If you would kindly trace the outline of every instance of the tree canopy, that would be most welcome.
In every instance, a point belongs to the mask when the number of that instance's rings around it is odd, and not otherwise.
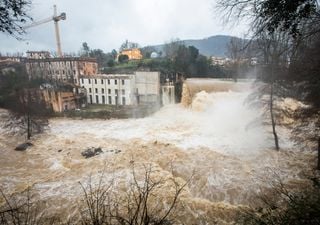
[[[31,0],[0,0],[0,32],[6,33],[10,35],[12,35],[18,39],[20,35],[24,33],[23,24],[27,22],[28,20],[32,20],[30,16],[28,14],[28,8],[29,8],[31,4]]]
[[[232,0],[220,0],[218,4],[220,8],[222,8],[225,13],[227,20],[234,19],[239,20],[239,18],[246,18],[251,17],[253,24],[252,24],[255,29],[255,32],[267,31],[271,33],[275,32],[276,30],[287,31],[294,37],[301,34],[303,29],[308,26],[311,26],[320,21],[319,5],[317,0],[281,0],[283,1],[275,0],[248,0],[244,1]],[[320,32],[318,28],[315,32]]]

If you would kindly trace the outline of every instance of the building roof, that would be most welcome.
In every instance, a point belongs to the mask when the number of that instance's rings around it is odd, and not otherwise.
[[[140,49],[138,48],[127,48],[129,49],[124,49],[121,51],[119,52],[133,51],[140,51]]]
[[[88,62],[92,62],[97,63],[97,62],[96,58],[86,57],[56,57],[54,58],[49,58],[37,59],[31,58],[25,59],[25,62],[51,62],[68,61],[77,61]]]
[[[98,74],[94,75],[81,75],[80,78],[88,78],[93,79],[97,78],[104,79],[113,79],[117,78],[122,79],[129,79],[133,77],[135,75],[133,74]]]

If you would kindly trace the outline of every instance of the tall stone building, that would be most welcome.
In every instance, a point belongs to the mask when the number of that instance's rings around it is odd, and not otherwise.
[[[42,78],[46,80],[52,81],[56,81],[66,83],[70,83],[74,84],[79,85],[79,76],[90,76],[94,75],[98,73],[98,65],[96,59],[92,58],[74,57],[67,57],[51,58],[49,53],[41,51],[42,52],[28,52],[27,55],[28,57],[24,60],[26,67],[27,72],[29,76],[29,79]]]

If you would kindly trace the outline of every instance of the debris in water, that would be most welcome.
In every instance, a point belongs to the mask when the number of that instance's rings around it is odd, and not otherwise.
[[[25,142],[27,143],[23,143],[19,145],[14,149],[17,151],[24,151],[29,147],[33,146],[33,144],[29,142]]]

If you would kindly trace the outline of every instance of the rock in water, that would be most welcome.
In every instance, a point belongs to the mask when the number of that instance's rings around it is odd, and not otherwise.
[[[96,155],[98,155],[103,152],[101,148],[100,147],[96,148],[92,148],[94,147],[90,148],[89,148],[82,152],[81,155],[86,158],[88,158],[92,157]]]
[[[33,144],[29,142],[25,142],[27,143],[23,143],[19,145],[14,149],[17,151],[24,151],[29,147],[33,146]]]

